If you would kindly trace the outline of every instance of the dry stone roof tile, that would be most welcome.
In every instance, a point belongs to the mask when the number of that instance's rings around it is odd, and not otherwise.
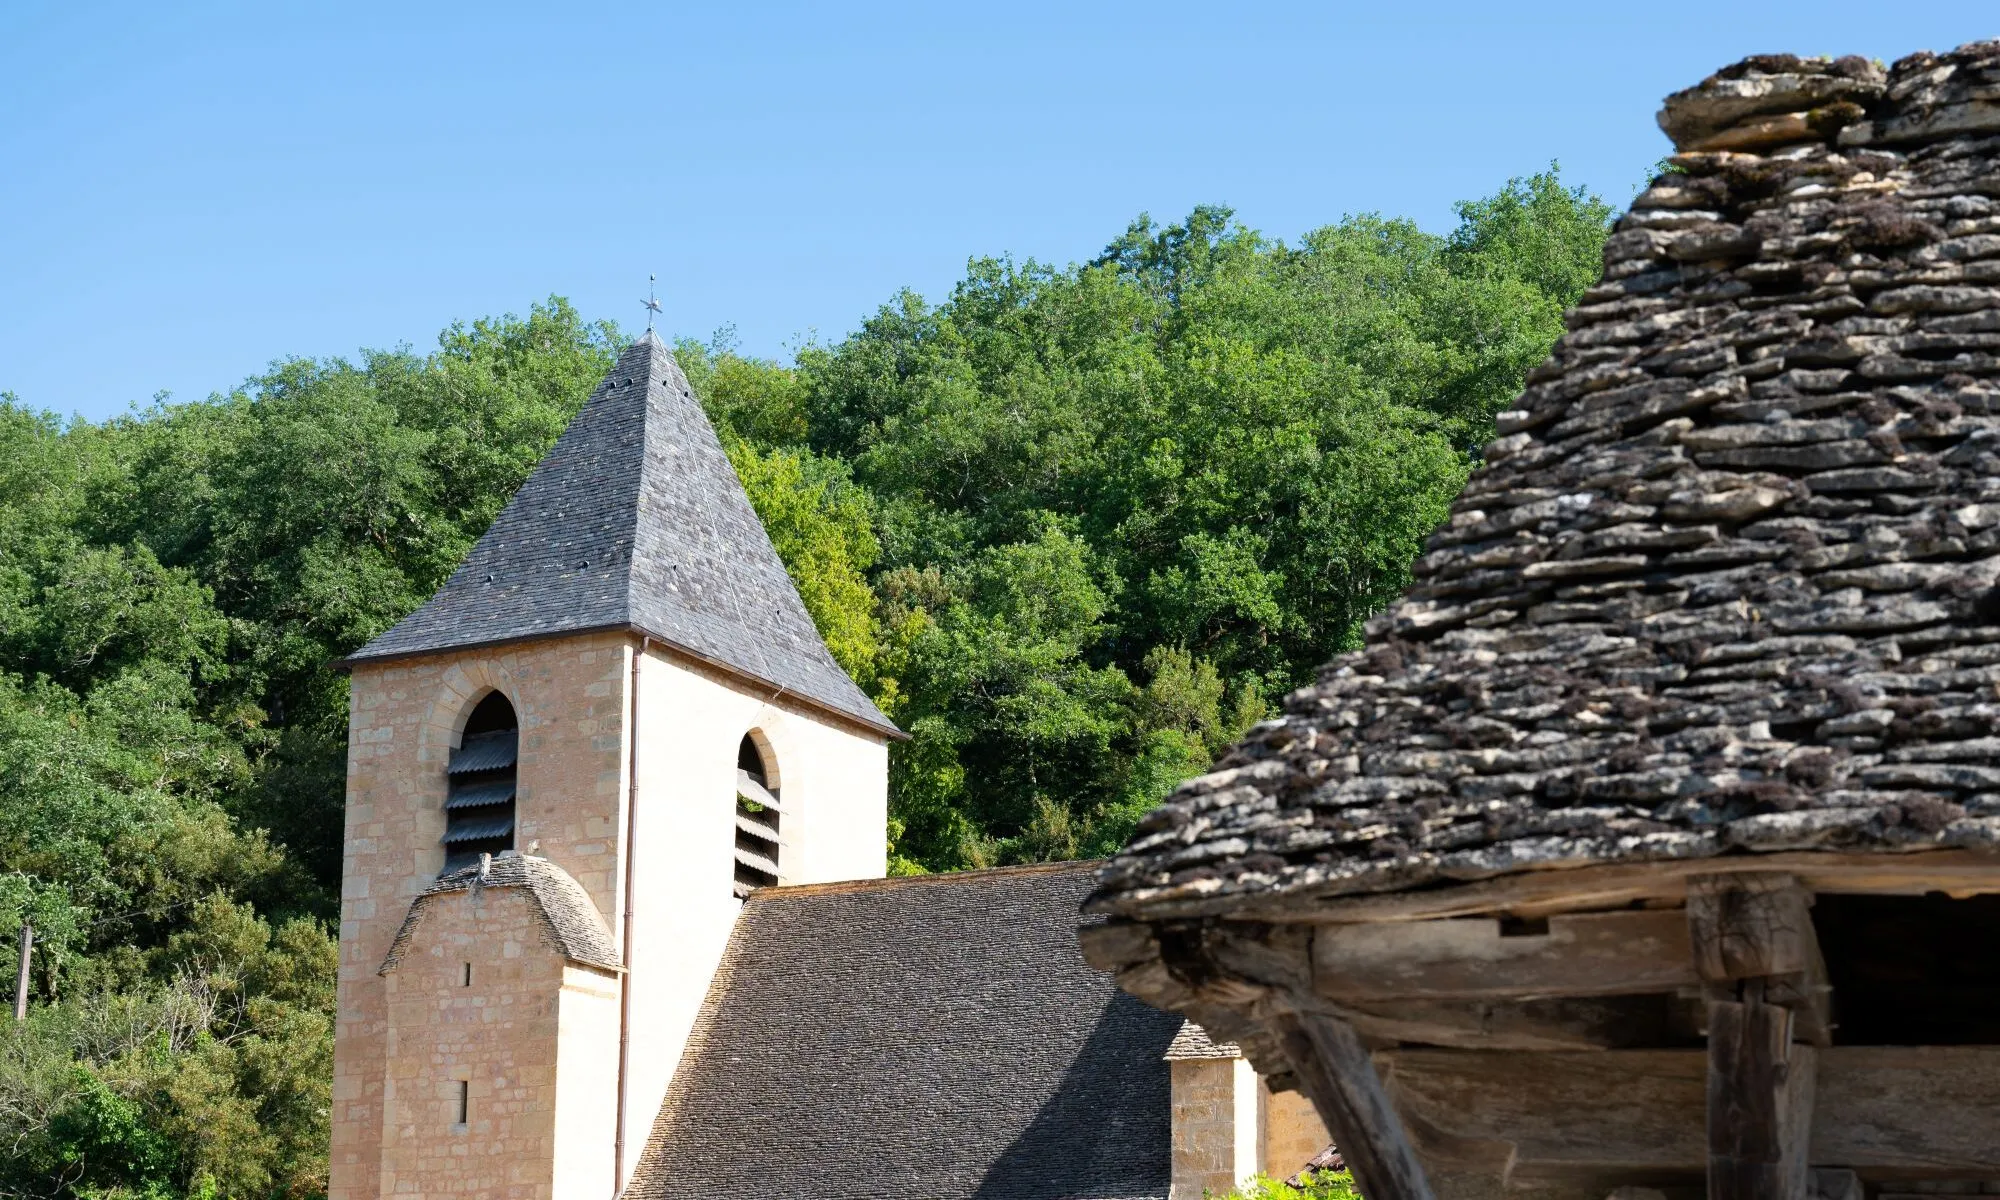
[[[443,896],[473,892],[485,888],[515,888],[525,890],[533,901],[550,946],[574,962],[615,971],[623,969],[611,932],[583,887],[557,865],[539,856],[508,852],[491,859],[484,873],[478,863],[442,875],[415,898],[378,973],[386,976],[397,967],[417,935],[428,908]]]
[[[1207,774],[1181,787],[1104,870],[1092,910],[1151,917],[1224,912],[1249,898],[1393,890],[1531,869],[1786,850],[1990,849],[2000,842],[2000,145],[2000,41],[1878,67],[1862,59],[1752,58],[1670,98],[1660,120],[1681,152],[1619,222],[1606,247],[1602,279],[1567,316],[1568,330],[1518,401],[1414,570],[1415,586],[1369,625],[1365,649],[1337,658]]]
[[[626,350],[583,408],[448,581],[426,604],[345,660],[356,663],[601,629],[631,630],[895,737],[901,735],[834,661],[809,616],[684,375],[665,346],[650,332]]]
[[[1166,1197],[1170,1180],[1169,1070],[1162,1057],[1182,1021],[1126,995],[1084,963],[1075,936],[1075,909],[1090,887],[1092,863],[760,890],[747,901],[627,1194],[638,1200],[755,1196],[769,1200],[856,1200],[863,1197],[1005,1200]]]

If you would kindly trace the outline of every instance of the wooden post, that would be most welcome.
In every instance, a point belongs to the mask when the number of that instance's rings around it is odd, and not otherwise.
[[[1285,1013],[1270,1022],[1307,1095],[1311,1099],[1354,1177],[1356,1192],[1368,1200],[1434,1200],[1430,1185],[1362,1040],[1350,1024],[1323,1013]]]
[[[15,1019],[17,1023],[25,1021],[27,1016],[28,988],[33,940],[32,924],[24,918],[19,931],[19,951],[15,998]]]
[[[1753,873],[1690,878],[1688,886],[1688,919],[1695,964],[1708,992],[1708,1069],[1707,1082],[1708,1200],[1809,1200],[1808,1159],[1816,1060],[1815,1047],[1797,1039],[1824,1042],[1828,1028],[1824,970],[1810,921],[1811,895],[1791,876]]]
[[[1807,1150],[1815,1074],[1815,1048],[1792,1042],[1793,1017],[1789,1010],[1764,1002],[1760,980],[1749,982],[1741,1001],[1714,1001],[1709,1004],[1709,1064],[1707,1086],[1708,1200],[1807,1200]]]

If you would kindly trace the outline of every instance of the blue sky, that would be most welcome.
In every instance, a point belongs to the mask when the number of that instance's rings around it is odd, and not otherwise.
[[[744,351],[778,356],[804,339],[836,340],[904,285],[941,298],[974,253],[1068,262],[1091,256],[1142,210],[1167,220],[1204,201],[1232,204],[1244,222],[1283,239],[1357,211],[1406,215],[1439,232],[1452,225],[1452,205],[1559,159],[1566,175],[1622,205],[1667,144],[1652,123],[1660,97],[1751,51],[1897,56],[2000,34],[1993,0],[1624,4],[1053,3],[639,4],[108,4],[0,0],[0,387],[34,406],[101,419],[165,391],[182,400],[229,388],[278,357],[338,355],[405,342],[424,349],[450,320],[517,311],[554,292],[632,327],[651,271],[660,274],[667,332],[701,336],[733,323]]]

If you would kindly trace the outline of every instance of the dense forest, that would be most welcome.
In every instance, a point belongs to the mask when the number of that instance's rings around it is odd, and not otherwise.
[[[835,655],[913,738],[893,752],[891,862],[902,873],[1098,855],[1117,845],[1141,813],[1302,682],[1405,584],[1407,566],[1469,472],[1492,421],[1562,329],[1561,313],[1596,277],[1609,208],[1549,171],[1464,205],[1449,236],[1373,216],[1349,218],[1284,245],[1206,207],[1167,227],[1140,218],[1091,262],[1066,267],[978,258],[942,304],[901,293],[839,343],[807,346],[786,364],[740,355],[726,334],[677,352]],[[446,576],[586,398],[628,336],[554,298],[527,314],[448,328],[432,351],[365,352],[353,361],[287,359],[233,391],[96,423],[64,420],[0,396],[0,946],[26,916],[38,931],[29,1022],[0,1036],[0,1197],[308,1197],[324,1189],[347,680],[327,664],[415,608]]]

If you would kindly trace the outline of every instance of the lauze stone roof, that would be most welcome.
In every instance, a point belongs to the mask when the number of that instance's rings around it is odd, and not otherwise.
[[[755,891],[747,901],[627,1194],[635,1200],[715,1200],[719,1197],[804,1200],[893,1197],[1065,1200],[1166,1197],[1170,1180],[1168,1049],[1182,1021],[1126,995],[1084,963],[1075,935],[1076,909],[1090,885],[1091,863]]]
[[[1878,67],[1862,59],[1751,58],[1668,100],[1660,121],[1681,152],[1617,224],[1602,279],[1568,316],[1568,332],[1537,371],[1415,569],[1415,587],[1369,625],[1365,649],[1338,658],[1208,774],[1180,788],[1103,872],[1095,910],[1161,916],[1217,913],[1250,899],[1399,889],[1539,868],[1789,850],[1901,851],[2000,844],[2000,121],[2000,41]]]
[[[593,630],[627,629],[893,736],[900,735],[830,656],[678,364],[650,332],[631,346],[442,589],[415,612],[345,660],[356,663]]]
[[[485,870],[476,863],[442,875],[415,898],[377,974],[388,975],[396,969],[416,937],[430,907],[446,895],[473,893],[486,888],[510,888],[524,890],[535,906],[547,944],[573,962],[613,971],[624,970],[611,934],[583,886],[549,859],[510,852],[491,859]]]

